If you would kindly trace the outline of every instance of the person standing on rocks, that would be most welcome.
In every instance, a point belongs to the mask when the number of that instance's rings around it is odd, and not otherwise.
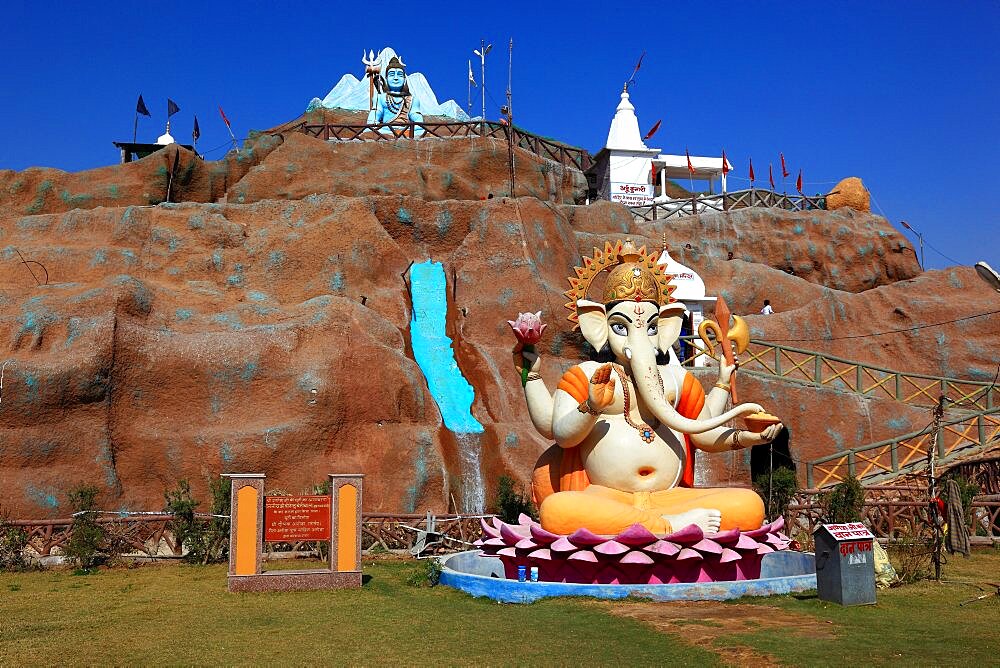
[[[770,304],[770,300],[764,300],[763,307],[760,311],[760,314],[768,315],[773,314],[773,310]]]

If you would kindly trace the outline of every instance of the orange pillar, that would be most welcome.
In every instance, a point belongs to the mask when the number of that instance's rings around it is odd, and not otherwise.
[[[231,517],[229,575],[255,575],[261,573],[262,550],[264,474],[227,474],[231,481]]]
[[[329,474],[332,500],[331,509],[331,526],[334,530],[330,547],[330,570],[338,572],[360,572],[361,556],[361,537],[363,476],[356,474]]]

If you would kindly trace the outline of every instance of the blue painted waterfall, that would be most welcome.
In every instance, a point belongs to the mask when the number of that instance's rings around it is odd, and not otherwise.
[[[447,284],[442,263],[428,261],[412,265],[409,273],[411,286],[412,314],[410,325],[410,336],[414,357],[426,380],[428,388],[440,411],[445,427],[455,434],[461,466],[461,512],[483,512],[485,505],[485,489],[480,463],[482,426],[470,412],[475,395],[473,388],[463,376],[455,358],[451,339],[446,336],[447,296]]]

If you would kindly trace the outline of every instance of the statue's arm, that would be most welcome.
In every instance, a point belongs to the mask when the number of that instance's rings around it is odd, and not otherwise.
[[[714,417],[725,412],[730,395],[729,387],[732,375],[736,368],[735,365],[727,365],[723,359],[720,364],[718,381],[709,392],[706,397],[705,405],[709,412],[705,417]]]
[[[526,402],[532,424],[544,438],[549,439],[553,437],[552,432],[553,398],[540,374],[540,356],[532,350],[524,350],[522,345],[518,344],[513,351],[513,358],[514,366],[520,377],[523,365],[528,367],[527,381],[523,387]]]
[[[768,427],[765,431],[758,433],[727,427],[721,427],[698,434],[690,434],[692,444],[700,450],[708,452],[722,452],[741,449],[771,442],[784,426],[780,423]]]
[[[382,121],[384,110],[384,98],[382,94],[379,94],[376,98],[375,104],[373,108],[369,113],[366,122],[367,125],[380,124]]]
[[[416,97],[412,97],[412,102],[409,114],[409,121],[416,123],[423,123],[424,118],[420,104]]]
[[[580,444],[592,430],[600,414],[610,401],[605,402],[602,398],[592,398],[591,394],[603,395],[608,385],[607,380],[599,389],[591,390],[590,375],[581,364],[572,368],[564,374],[555,393],[555,399],[553,409],[553,436],[558,445],[564,448],[574,447]],[[611,379],[610,390],[613,397],[614,383]]]

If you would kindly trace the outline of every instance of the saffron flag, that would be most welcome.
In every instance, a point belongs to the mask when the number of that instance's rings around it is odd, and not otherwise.
[[[722,171],[723,175],[727,175],[729,170],[730,172],[729,166],[724,148],[722,151]]]
[[[660,129],[660,125],[663,121],[662,117],[660,120],[656,121],[646,134],[647,135],[641,139],[644,141],[651,139],[656,133],[656,131]]]
[[[192,135],[193,142],[197,142],[200,137],[200,130],[197,117],[194,115],[194,122],[193,126]]]
[[[772,191],[776,190],[775,189],[775,184],[773,174],[773,164],[769,162],[769,180]]]
[[[149,117],[152,116],[151,115],[145,103],[141,94],[140,94],[137,102],[136,109],[136,113]]]
[[[686,149],[687,167],[689,174],[693,176],[695,172],[695,169],[692,164],[688,149]]]
[[[781,164],[782,177],[786,179],[789,175],[789,172],[787,171],[786,164],[783,153],[779,153]]]
[[[167,115],[168,119],[174,114],[180,111],[179,106],[175,102],[168,98],[167,103]]]
[[[752,185],[755,180],[755,176],[753,167],[752,162],[752,158],[750,158],[749,161],[749,179]]]
[[[801,168],[796,181],[796,188],[799,193],[802,194],[802,189],[803,185],[802,180],[802,171]]]
[[[227,127],[231,129],[231,124],[229,120],[226,116],[221,106],[221,105],[218,107],[220,115]]]

